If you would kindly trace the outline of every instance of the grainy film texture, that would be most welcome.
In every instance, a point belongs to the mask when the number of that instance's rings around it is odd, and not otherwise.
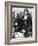
[[[11,38],[17,38],[15,39],[20,38],[18,39],[22,38],[25,38],[32,37],[32,9],[30,8],[22,8],[16,7],[12,7],[11,18]]]

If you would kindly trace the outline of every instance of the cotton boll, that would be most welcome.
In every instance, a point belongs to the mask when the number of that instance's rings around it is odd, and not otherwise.
[[[25,33],[25,30],[23,28],[22,32]]]
[[[17,38],[17,32],[15,32],[14,37]]]
[[[17,32],[15,32],[15,38],[23,38],[24,37],[23,33]]]
[[[18,25],[17,21],[15,24],[16,25]]]

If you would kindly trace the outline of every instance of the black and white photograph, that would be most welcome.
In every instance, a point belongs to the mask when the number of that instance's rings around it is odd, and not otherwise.
[[[30,8],[22,8],[16,7],[12,7],[11,20],[11,27],[12,25],[11,32],[11,37],[14,38],[18,39],[19,37],[19,39],[22,38],[28,38],[32,37],[32,9]]]
[[[5,5],[6,5],[5,8],[5,16],[6,14],[5,19],[5,40],[6,44],[18,44],[21,43],[19,44],[24,43],[33,43],[37,42],[37,4],[33,3],[29,3],[17,2],[6,2]]]

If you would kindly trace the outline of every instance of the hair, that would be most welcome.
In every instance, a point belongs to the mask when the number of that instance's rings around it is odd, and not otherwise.
[[[30,16],[30,13],[28,13],[26,14]]]
[[[28,9],[24,9],[24,13],[25,11],[29,12]]]

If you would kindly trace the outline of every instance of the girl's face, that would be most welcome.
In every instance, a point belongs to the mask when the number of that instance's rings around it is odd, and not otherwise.
[[[25,16],[27,13],[27,11],[25,11]]]

